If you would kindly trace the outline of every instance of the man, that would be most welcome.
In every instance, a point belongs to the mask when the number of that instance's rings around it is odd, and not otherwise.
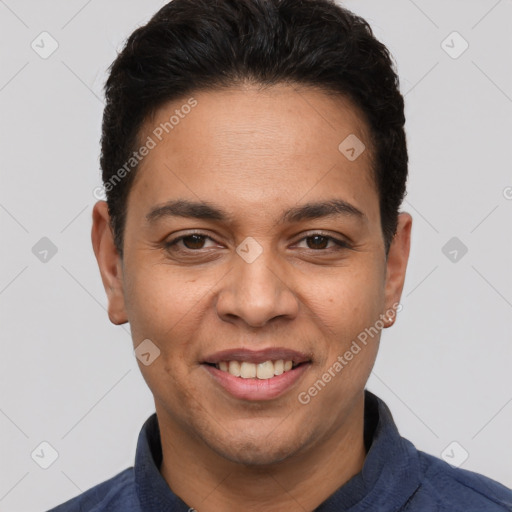
[[[329,0],[173,0],[133,34],[111,67],[106,89],[101,162],[107,199],[94,206],[92,240],[109,304],[109,318],[115,325],[129,322],[140,369],[155,398],[156,413],[147,420],[140,433],[134,466],[53,510],[57,511],[296,511],[512,511],[512,491],[481,475],[456,468],[417,449],[399,434],[385,402],[364,389],[377,355],[381,329],[392,326],[398,314],[409,253],[412,217],[398,211],[405,193],[408,160],[404,127],[404,105],[389,53],[373,36],[367,23]]]

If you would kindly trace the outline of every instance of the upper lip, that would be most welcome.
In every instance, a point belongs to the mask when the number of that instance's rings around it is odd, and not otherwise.
[[[282,360],[290,360],[297,364],[311,361],[311,356],[305,353],[281,347],[271,347],[266,349],[256,350],[252,350],[241,348],[224,350],[212,354],[206,357],[202,362],[212,364],[217,364],[222,361],[230,361],[251,362],[256,364],[271,360],[273,361]]]

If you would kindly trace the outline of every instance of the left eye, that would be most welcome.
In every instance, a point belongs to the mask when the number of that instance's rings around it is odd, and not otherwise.
[[[305,241],[308,245],[307,249],[315,251],[320,251],[328,249],[339,250],[349,248],[349,244],[333,237],[318,233],[309,235],[298,241],[298,243]],[[195,233],[193,234],[185,235],[165,243],[165,249],[171,249],[175,247],[178,251],[182,250],[195,252],[204,248],[203,246],[206,240],[207,239],[213,242],[215,241],[205,234]],[[181,241],[185,248],[178,247],[178,245]],[[334,246],[327,247],[330,241]]]
[[[327,249],[326,245],[330,242],[334,243],[334,247],[330,246],[335,250],[338,250],[342,248],[349,248],[348,244],[342,241],[332,237],[326,235],[320,234],[312,234],[300,240],[299,242],[305,241],[308,245],[308,249],[316,250]],[[308,240],[312,241],[312,243],[307,243]]]

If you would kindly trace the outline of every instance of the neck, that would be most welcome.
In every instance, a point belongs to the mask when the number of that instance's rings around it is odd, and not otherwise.
[[[261,466],[249,466],[236,463],[219,456],[198,439],[183,439],[183,432],[178,432],[172,422],[160,422],[161,415],[157,411],[160,427],[163,457],[160,472],[174,493],[190,506],[201,512],[227,512],[243,510],[250,512],[278,512],[302,510],[307,511],[313,510],[362,469],[366,455],[364,440],[364,396],[352,410],[350,415],[340,428],[312,446],[276,464]]]

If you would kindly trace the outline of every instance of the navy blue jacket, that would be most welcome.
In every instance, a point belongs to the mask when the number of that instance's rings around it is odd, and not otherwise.
[[[367,447],[367,454],[362,471],[349,480],[317,508],[316,512],[512,512],[512,490],[482,475],[452,466],[440,459],[416,449],[411,442],[400,436],[389,409],[383,401],[365,389],[365,443]],[[162,455],[160,437],[156,412],[145,421],[139,435],[134,466],[97,485],[80,495],[48,512],[188,512],[192,509],[173,493],[159,472]]]

